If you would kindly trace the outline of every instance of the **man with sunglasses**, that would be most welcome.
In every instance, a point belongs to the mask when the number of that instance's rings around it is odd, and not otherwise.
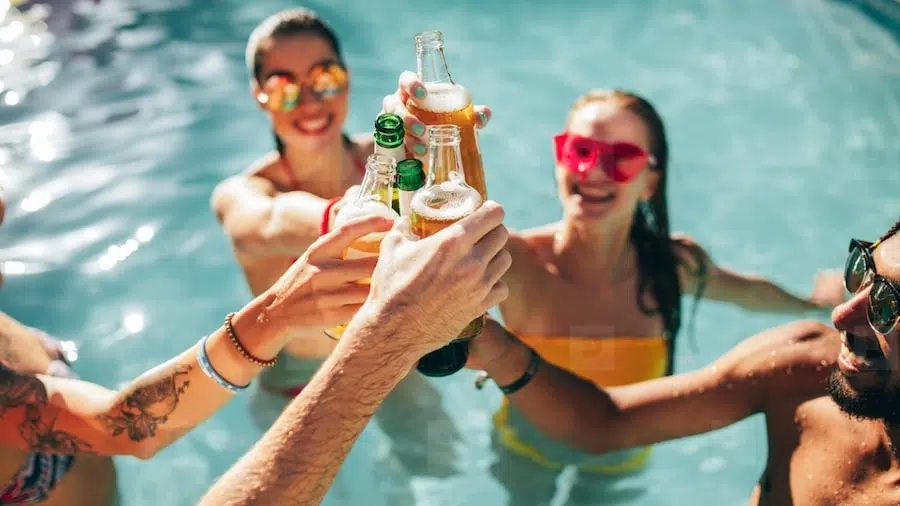
[[[688,436],[720,428],[758,413],[766,415],[769,445],[768,464],[750,500],[751,505],[817,506],[863,504],[883,506],[900,504],[900,381],[900,220],[875,243],[852,240],[843,278],[851,298],[832,311],[834,329],[815,322],[798,322],[752,336],[704,369],[622,387],[602,389],[543,360],[493,321],[472,345],[472,358],[498,385],[516,385],[505,391],[509,402],[518,408],[539,430],[578,449],[599,454]]]

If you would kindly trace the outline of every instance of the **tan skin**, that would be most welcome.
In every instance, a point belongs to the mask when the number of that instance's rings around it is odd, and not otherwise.
[[[275,130],[285,142],[287,157],[294,172],[295,179],[303,185],[303,191],[292,191],[283,163],[276,151],[271,152],[244,172],[221,183],[213,193],[211,205],[232,241],[236,255],[254,295],[268,288],[319,234],[321,221],[329,198],[350,195],[363,179],[356,161],[363,161],[374,152],[374,140],[370,132],[353,136],[353,147],[348,150],[342,141],[341,132],[349,105],[347,93],[323,103],[308,98],[289,113],[267,113]],[[338,56],[323,38],[310,35],[294,35],[270,41],[263,56],[261,75],[264,79],[273,73],[285,71],[298,77],[306,76],[311,66],[322,61],[337,60]],[[286,349],[287,353],[306,358],[326,357],[336,343],[323,334],[324,329],[315,329],[309,334],[296,336]],[[332,116],[331,125],[324,134],[314,137],[302,134],[293,126],[297,120]],[[413,153],[416,144],[422,142],[408,135],[407,153]],[[344,200],[332,207],[329,219],[331,225]],[[251,91],[254,101],[260,90],[258,82],[251,82]],[[410,118],[405,122],[406,131],[410,133],[417,120]]]
[[[0,466],[9,477],[18,470],[28,452],[76,455],[75,464],[44,504],[75,506],[102,506],[112,503],[115,483],[114,471],[105,455],[130,455],[146,459],[168,446],[231,400],[234,394],[205,375],[197,360],[197,345],[129,382],[121,391],[112,391],[92,383],[43,375],[51,359],[15,320],[0,317],[0,345],[9,345],[0,352]],[[342,251],[354,241],[368,234],[389,231],[393,223],[380,217],[352,221],[317,240],[297,262],[268,290],[239,310],[232,320],[234,331],[249,353],[264,360],[277,356],[294,334],[347,321],[359,310],[369,293],[354,281],[371,275],[376,265],[374,259],[342,260]],[[263,368],[243,357],[223,326],[211,332],[205,346],[212,367],[234,385],[247,385]]]
[[[900,327],[883,336],[871,329],[866,316],[870,287],[865,287],[832,311],[833,329],[816,322],[798,322],[778,327],[749,338],[713,363],[699,370],[622,387],[604,389],[543,361],[530,384],[507,398],[542,431],[581,450],[597,454],[684,437],[720,428],[760,412],[766,416],[769,445],[766,469],[747,503],[752,506],[847,506],[861,504],[884,506],[900,504],[900,461],[896,452],[900,428],[880,420],[851,418],[828,396],[823,396],[826,378],[841,356],[857,363],[865,358],[851,352],[842,333],[851,333],[885,356],[889,377],[884,386],[879,385],[871,371],[854,372],[842,366],[841,375],[853,391],[878,388],[890,391],[900,386]],[[530,360],[528,349],[493,320],[472,347],[476,356],[497,358],[481,364],[498,384],[509,384],[520,376]],[[895,235],[873,250],[874,270],[895,283],[900,282],[900,235]]]
[[[93,455],[79,455],[59,485],[52,490],[47,500],[40,503],[46,506],[101,505],[110,504],[116,492],[116,473],[112,458]],[[46,349],[32,331],[14,319],[0,312],[0,360],[9,364],[15,364],[16,372],[29,375],[45,373],[53,360],[58,358],[54,351]],[[2,445],[0,451],[0,486],[5,486],[21,469],[30,453],[26,450]]]

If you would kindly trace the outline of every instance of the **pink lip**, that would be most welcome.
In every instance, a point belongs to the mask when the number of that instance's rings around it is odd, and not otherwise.
[[[838,358],[838,363],[841,370],[845,373],[856,373],[860,372],[858,367],[849,361],[844,355],[844,353],[841,353]]]

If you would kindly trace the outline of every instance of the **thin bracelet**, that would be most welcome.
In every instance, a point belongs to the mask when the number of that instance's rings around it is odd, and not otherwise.
[[[501,391],[504,395],[511,395],[524,387],[532,380],[536,373],[540,362],[540,357],[533,348],[529,347],[529,349],[531,360],[526,370],[521,377],[509,385],[503,386],[498,386]]]
[[[505,386],[497,386],[505,395],[509,395],[519,390],[528,384],[533,378],[537,371],[540,361],[540,357],[534,349],[529,346],[530,358],[530,362],[526,370],[521,377],[509,385]],[[486,371],[482,371],[475,380],[475,385],[476,389],[481,390],[486,382],[490,378]]]
[[[262,360],[252,355],[242,344],[238,338],[232,324],[232,320],[236,313],[232,312],[225,316],[225,328],[230,340],[244,358],[254,364],[260,367],[271,367],[275,365],[278,359],[277,356],[269,360]]]
[[[206,345],[209,335],[206,335],[199,341],[197,349],[197,359],[202,371],[211,379],[217,383],[222,387],[233,393],[239,393],[247,389],[250,385],[241,386],[233,384],[220,375],[214,368],[210,362],[206,350]]]

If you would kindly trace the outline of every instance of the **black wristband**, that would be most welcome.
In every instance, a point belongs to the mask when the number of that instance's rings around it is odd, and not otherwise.
[[[540,361],[540,357],[533,348],[529,348],[531,360],[526,370],[521,377],[509,385],[503,386],[498,386],[501,391],[504,395],[510,395],[518,391],[527,385],[533,378],[537,371]]]

